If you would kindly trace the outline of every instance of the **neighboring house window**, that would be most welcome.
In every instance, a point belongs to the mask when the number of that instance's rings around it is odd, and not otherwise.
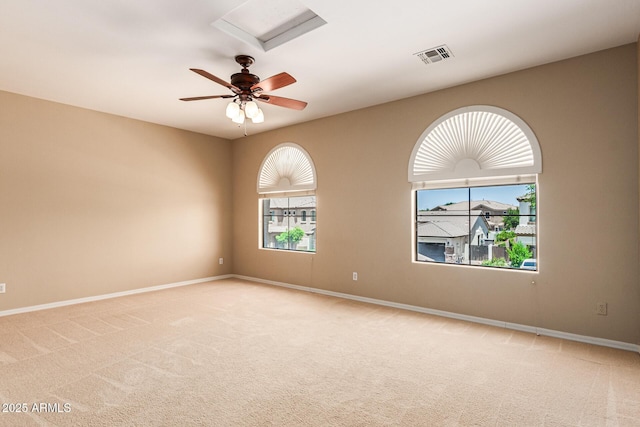
[[[260,247],[266,249],[273,249],[303,252],[316,252],[316,246],[317,226],[315,222],[316,198],[315,194],[316,184],[315,168],[309,154],[301,147],[291,142],[279,145],[270,151],[263,161],[258,176],[258,192],[261,199],[259,208],[262,213],[260,224]],[[283,212],[283,215],[276,220],[268,213],[274,211]],[[310,224],[306,222],[307,211],[311,212],[314,222]]]
[[[414,248],[414,261],[464,265],[537,270],[538,240],[537,202],[538,198],[537,176],[542,170],[541,154],[537,139],[526,123],[508,111],[488,106],[473,106],[452,111],[434,122],[417,141],[411,156],[408,173],[415,193]]]
[[[311,222],[315,223],[316,221],[316,212],[314,209],[311,213]]]

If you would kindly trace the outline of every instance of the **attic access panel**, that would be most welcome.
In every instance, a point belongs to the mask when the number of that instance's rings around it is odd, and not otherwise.
[[[265,52],[294,39],[327,23],[320,17],[297,0],[272,0],[268,2],[261,0],[249,0],[212,23],[213,26],[230,35]]]

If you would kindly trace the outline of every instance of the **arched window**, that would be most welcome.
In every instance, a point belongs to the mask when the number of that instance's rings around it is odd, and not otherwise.
[[[458,109],[444,115],[430,125],[416,142],[409,161],[408,176],[415,194],[415,261],[537,270],[538,233],[537,208],[538,192],[537,177],[542,171],[542,160],[540,148],[534,133],[524,121],[511,112],[493,106],[471,106]]]
[[[317,228],[315,223],[311,224],[306,223],[306,213],[308,209],[315,212],[316,206],[315,190],[317,186],[315,167],[309,154],[299,145],[292,143],[284,143],[274,147],[265,157],[258,172],[257,189],[260,196],[261,225],[260,248],[310,252],[315,252]],[[274,210],[285,214],[275,220],[270,220],[269,212]]]

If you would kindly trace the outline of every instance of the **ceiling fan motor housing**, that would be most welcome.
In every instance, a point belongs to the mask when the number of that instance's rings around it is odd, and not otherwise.
[[[243,68],[240,73],[236,73],[231,76],[231,84],[240,89],[241,91],[239,98],[244,101],[251,100],[252,91],[251,88],[255,85],[260,82],[260,78],[256,75],[250,73],[248,69],[254,62],[254,58],[247,55],[239,55],[235,57],[236,62],[242,66]]]
[[[246,68],[240,73],[236,73],[231,76],[231,84],[242,91],[237,96],[243,101],[251,101],[251,96],[253,92],[251,89],[252,86],[260,82],[260,77],[250,73]]]
[[[243,69],[242,72],[233,74],[231,77],[231,84],[242,90],[244,92],[246,91],[250,93],[251,91],[251,87],[260,82],[260,78],[253,74],[249,73],[247,69]]]

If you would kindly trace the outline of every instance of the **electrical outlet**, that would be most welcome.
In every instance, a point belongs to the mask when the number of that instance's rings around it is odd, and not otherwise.
[[[607,303],[605,302],[598,302],[596,306],[596,313],[599,315],[607,315]]]
[[[6,284],[4,283],[0,283],[0,293],[5,293],[6,291]]]
[[[220,258],[219,259],[219,264],[222,265],[224,261],[222,257]]]
[[[353,281],[357,281],[358,279],[358,274],[357,272],[353,272]]]

